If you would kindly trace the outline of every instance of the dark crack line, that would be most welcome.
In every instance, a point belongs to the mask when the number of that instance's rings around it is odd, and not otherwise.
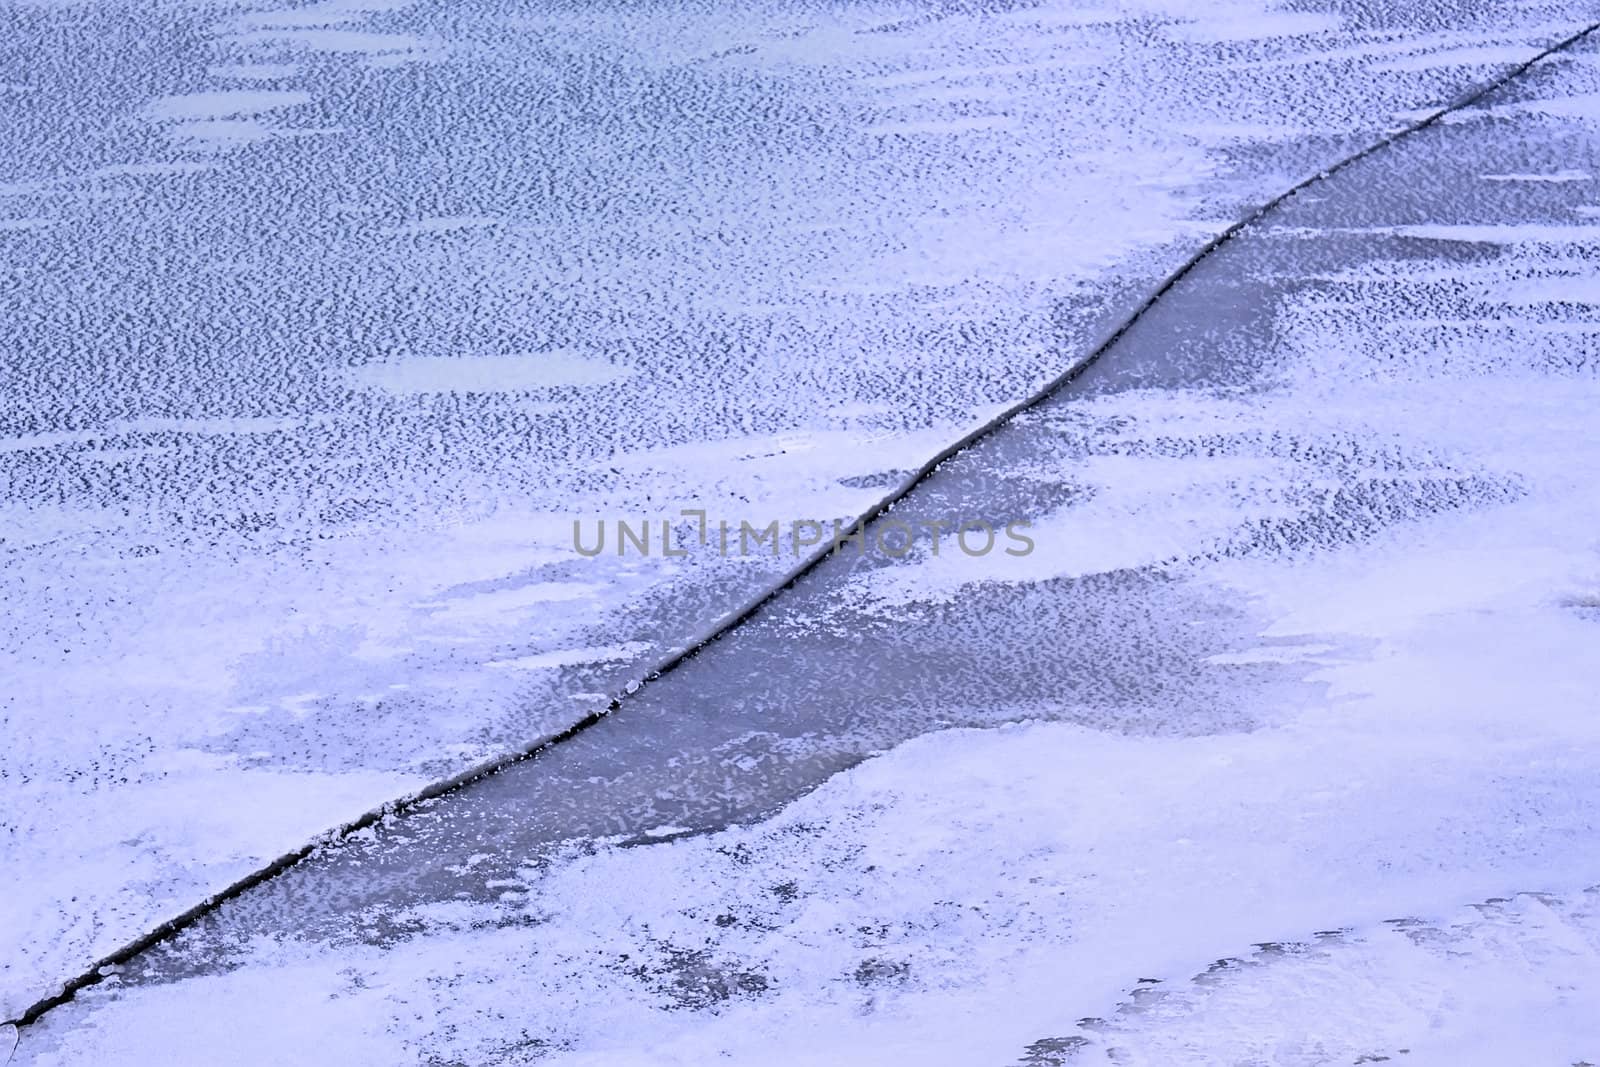
[[[744,623],[841,548],[830,544],[806,558],[764,590],[669,655],[610,699],[608,704],[563,729],[398,798],[317,836],[306,844],[275,859],[102,958],[53,993],[33,1003],[16,1018],[0,1025],[21,1028],[33,1024],[49,1011],[72,1000],[81,990],[98,984],[136,956],[187,929],[229,901],[355,833],[529,759],[580,734],[615,711],[653,681],[674,670]],[[1570,49],[1600,31],[1598,21],[1548,46],[1525,61],[1418,120],[1307,177],[1263,203],[1219,233],[1181,264],[1088,354],[1033,393],[972,430],[934,455],[895,489],[859,515],[835,541],[845,542],[886,513],[947,461],[1061,391],[1115,346],[1152,307],[1215,251],[1304,190],[1478,102],[1517,79],[1544,60]]]

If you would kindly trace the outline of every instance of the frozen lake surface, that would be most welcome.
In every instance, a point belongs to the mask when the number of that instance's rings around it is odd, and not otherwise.
[[[571,520],[674,515],[684,506],[757,521],[852,514],[984,415],[1054,377],[1207,237],[1257,202],[1580,26],[1576,5],[1086,7],[518,9],[320,4],[303,8],[4,6],[3,351],[5,870],[29,873],[0,906],[6,1014],[248,869],[390,796],[569,723],[782,570],[782,559],[577,557]],[[818,1030],[806,1053],[975,1063],[1165,1047],[1162,1042],[1285,1042],[1273,1062],[1341,1062],[1342,1046],[1292,1044],[1291,1014],[1218,1012],[1192,993],[1078,1032],[1148,978],[1179,984],[1214,959],[1349,927],[1331,948],[1252,971],[1272,1005],[1310,981],[1343,982],[1347,1059],[1434,1037],[1470,1049],[1482,984],[1441,971],[1436,1001],[1380,1017],[1358,975],[1389,1005],[1423,961],[1362,930],[1405,916],[1486,953],[1566,954],[1525,974],[1509,1029],[1597,1051],[1561,1004],[1596,989],[1592,917],[1596,580],[1596,54],[1590,46],[1300,196],[1205,262],[1072,388],[938,471],[893,517],[1031,519],[1034,553],[832,560],[738,631],[571,742],[272,880],[25,1034],[23,1063],[283,1058],[285,1041],[357,1062],[758,1062]],[[1533,924],[1527,898],[1463,925],[1456,908],[1532,889],[1556,891]]]

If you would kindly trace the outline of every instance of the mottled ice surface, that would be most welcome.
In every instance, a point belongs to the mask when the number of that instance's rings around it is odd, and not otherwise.
[[[2,600],[0,1005],[9,1016],[106,951],[309,836],[428,780],[566,724],[773,576],[782,560],[577,558],[572,518],[673,516],[684,506],[751,520],[852,514],[966,427],[1059,372],[1191,249],[1254,203],[1579,26],[1582,4],[1190,4],[535,7],[329,3],[278,9],[172,4],[0,5],[0,596]],[[1485,1052],[1486,1003],[1570,1062],[1600,1053],[1569,1004],[1597,996],[1594,853],[1596,548],[1596,62],[1567,60],[1306,202],[1211,268],[1074,394],[1026,419],[968,496],[1007,486],[1039,523],[1027,561],[924,556],[824,582],[766,634],[777,663],[833,633],[946,663],[939,687],[868,678],[878,709],[702,763],[797,767],[768,819],[659,784],[703,769],[671,748],[647,803],[617,807],[617,834],[715,832],[642,847],[530,844],[444,825],[425,847],[458,881],[398,885],[321,927],[269,892],[227,913],[140,982],[111,983],[26,1034],[21,1058],[42,1063],[322,1059],[361,1062],[773,1062],[1008,1062],[1122,1047],[1161,1064],[1197,1046],[1278,1063]],[[1149,977],[1178,987],[1213,960],[1347,926],[1350,934],[1173,999],[1086,1029]],[[1503,994],[1380,926],[1412,914],[1483,955]],[[1458,907],[1533,888],[1557,891],[1549,922],[1526,900],[1463,926]],[[361,882],[338,857],[305,875],[312,900]],[[1014,606],[1034,630],[955,627]],[[1330,987],[1325,1014],[1283,1007],[1317,981]],[[414,871],[403,827],[370,847]],[[809,685],[849,688],[862,674],[812,669]]]

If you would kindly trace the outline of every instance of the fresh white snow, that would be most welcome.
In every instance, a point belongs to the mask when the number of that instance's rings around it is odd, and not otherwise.
[[[839,481],[910,469],[981,416],[1053,376],[1114,312],[1251,203],[1572,29],[1578,5],[1521,5],[1470,27],[1349,28],[1337,12],[1141,1],[1100,8],[1057,3],[999,15],[868,7],[437,9],[373,3],[170,14],[151,34],[170,56],[142,73],[99,67],[89,36],[145,33],[148,10],[62,38],[74,64],[15,76],[72,97],[18,105],[0,212],[16,337],[0,356],[0,597],[3,601],[0,1015],[12,1015],[94,959],[258,865],[379,802],[556,728],[708,620],[701,604],[730,608],[779,568],[757,561],[572,558],[571,520],[724,506],[733,518],[850,515],[884,490]],[[1255,732],[1183,738],[1122,735],[1048,722],[924,736],[838,776],[761,824],[642,848],[581,850],[487,906],[427,915],[431,933],[382,949],[284,941],[249,945],[235,971],[119,993],[113,981],[26,1035],[20,1063],[282,1061],[285,1044],[340,1062],[709,1063],[1010,1062],[1154,976],[1175,985],[1258,942],[1413,915],[1447,925],[1461,907],[1515,890],[1553,889],[1568,910],[1592,880],[1599,510],[1592,294],[1594,231],[1576,210],[1569,222],[1455,220],[1349,227],[1346,234],[1494,245],[1501,260],[1396,260],[1380,269],[1414,309],[1303,301],[1281,309],[1276,389],[1111,393],[1080,409],[1098,449],[1069,472],[1092,496],[1047,515],[1026,563],[950,555],[873,573],[840,594],[887,613],[985,582],[1026,582],[1163,564],[1337,480],[1317,456],[1258,445],[1288,431],[1335,453],[1358,437],[1511,486],[1503,499],[1306,554],[1269,552],[1193,562],[1179,577],[1249,615],[1261,636],[1212,666],[1303,665],[1324,696],[1267,710]],[[1600,1058],[1582,1015],[1545,1008],[1596,984],[1593,920],[1569,916],[1530,932],[1513,908],[1466,931],[1478,961],[1461,974],[1387,933],[1253,972],[1236,1005],[1118,1022],[1147,1063],[1197,1043],[1290,1064],[1342,1052],[1489,1057],[1473,1004],[1505,1004],[1507,1032],[1536,1034],[1553,1055]],[[1587,124],[1596,98],[1566,86],[1467,120]],[[1275,1007],[1332,984],[1327,1046],[1293,1045],[1308,1024]],[[1499,960],[1563,937],[1565,956],[1501,996]],[[5,10],[38,40],[103,5]],[[1588,169],[1487,174],[1487,186],[1576,186]],[[697,969],[732,991],[711,1011],[676,978]],[[63,107],[91,124],[78,142],[45,138]],[[1495,306],[1474,318],[1450,305],[1461,283]],[[593,87],[570,112],[556,106],[567,83]],[[1403,990],[1443,990],[1380,1018]],[[539,921],[485,930],[510,910]]]

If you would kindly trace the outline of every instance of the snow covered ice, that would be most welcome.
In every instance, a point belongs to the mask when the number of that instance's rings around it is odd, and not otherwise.
[[[0,678],[0,1015],[13,1018],[109,953],[269,860],[387,800],[574,723],[788,567],[773,556],[578,556],[571,523],[700,509],[751,519],[853,516],[962,433],[1077,363],[1197,248],[1252,207],[1583,29],[1594,12],[1569,3],[640,4],[325,2],[299,6],[0,3]],[[1584,40],[1478,102],[1310,187],[1204,259],[1068,388],[943,465],[893,515],[1027,518],[1037,552],[831,559],[707,650],[549,753],[356,835],[238,897],[22,1029],[15,1063],[689,1063],[1573,1063],[1600,1060],[1597,883],[1600,447],[1593,429],[1600,361],[1600,47]]]

